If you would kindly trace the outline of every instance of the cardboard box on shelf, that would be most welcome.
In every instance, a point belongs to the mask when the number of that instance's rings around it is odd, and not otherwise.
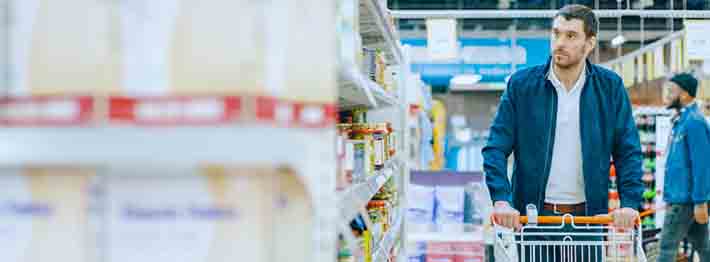
[[[10,27],[10,93],[14,95],[96,95],[117,94],[140,95],[265,95],[302,101],[331,103],[335,101],[335,60],[334,1],[290,1],[208,0],[204,1],[172,0],[164,1],[12,0],[10,13],[16,21]]]
[[[10,0],[10,15],[14,19],[9,28],[10,72],[8,92],[12,95],[19,95],[92,94],[118,89],[120,85],[119,47],[115,42],[118,38],[118,20],[114,15],[112,5],[105,1],[81,0],[62,1],[42,0]]]
[[[162,170],[179,176],[161,176],[148,172],[140,175],[126,176],[131,170],[113,170],[105,183],[106,213],[106,261],[138,261],[173,260],[203,262],[212,262],[241,260],[250,261],[305,259],[312,248],[310,239],[313,213],[304,184],[289,170],[266,168],[233,168],[221,166],[209,166],[195,170]],[[128,252],[141,249],[143,252]]]
[[[74,168],[53,168],[0,168],[0,229],[0,253],[3,261],[20,262],[69,261],[86,262],[97,261],[96,239],[90,226],[92,219],[87,205],[90,201],[90,186],[95,174],[93,170]]]

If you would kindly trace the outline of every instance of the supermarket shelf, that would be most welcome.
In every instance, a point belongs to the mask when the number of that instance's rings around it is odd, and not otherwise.
[[[393,25],[393,20],[389,11],[386,7],[386,1],[378,0],[359,0],[360,8],[360,30],[364,45],[379,48],[382,44],[386,45],[384,49],[387,54],[390,61],[393,59],[396,64],[401,64],[403,59],[402,49],[399,40],[399,36]]]
[[[398,168],[398,161],[396,157],[386,163],[385,168],[376,172],[373,176],[369,177],[365,182],[351,186],[350,188],[340,193],[338,199],[338,205],[340,208],[340,214],[343,221],[349,221],[353,220],[379,190],[389,179]]]
[[[434,232],[429,233],[407,233],[407,241],[414,242],[468,242],[483,241],[482,234],[466,233],[452,233]]]
[[[309,143],[321,140],[334,132],[330,129],[282,128],[259,124],[243,124],[220,127],[136,127],[132,126],[118,127],[107,127],[19,128],[0,128],[0,165],[90,165],[94,166],[119,165],[139,166],[144,163],[153,166],[191,166],[209,163],[248,164],[263,163],[278,163],[291,166],[297,166],[302,157],[321,157]],[[295,158],[293,152],[304,152],[301,156]]]
[[[331,128],[335,122],[336,104],[300,102],[266,96],[115,96],[103,97],[81,96],[60,96],[25,96],[0,98],[0,126],[15,127],[65,127],[119,125],[163,127],[184,126],[227,126],[239,123],[259,123],[285,127]]]
[[[379,245],[373,256],[373,261],[378,262],[383,262],[387,261],[390,251],[401,239],[402,222],[403,218],[399,216],[396,221],[393,227],[387,232],[385,237],[381,240]]]
[[[339,98],[339,107],[342,109],[347,109],[355,107],[380,108],[399,105],[399,101],[394,97],[373,81],[367,78],[358,70],[353,67],[341,69],[339,75],[340,75]]]

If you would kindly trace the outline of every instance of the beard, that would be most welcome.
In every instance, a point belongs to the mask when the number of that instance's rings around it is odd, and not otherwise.
[[[680,110],[682,107],[681,100],[680,102],[680,97],[676,97],[676,98],[671,101],[671,102],[667,107],[667,109],[674,110]]]
[[[561,69],[568,69],[573,68],[577,66],[581,63],[583,62],[583,58],[574,56],[568,53],[564,53],[558,54],[560,53],[556,52],[555,51],[553,59],[555,66]],[[557,58],[557,55],[561,55],[560,59]]]

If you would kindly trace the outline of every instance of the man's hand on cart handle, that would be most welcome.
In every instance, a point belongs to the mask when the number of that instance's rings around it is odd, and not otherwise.
[[[639,219],[639,212],[631,208],[621,208],[613,211],[611,214],[614,226],[618,228],[630,228],[634,227]]]
[[[708,222],[708,208],[707,203],[702,203],[700,204],[696,204],[694,210],[694,216],[696,223],[701,224],[707,224]]]
[[[511,207],[509,203],[505,201],[497,201],[494,205],[494,209],[492,215],[494,219],[496,224],[505,227],[518,230],[521,228],[520,217],[520,212],[515,209]]]

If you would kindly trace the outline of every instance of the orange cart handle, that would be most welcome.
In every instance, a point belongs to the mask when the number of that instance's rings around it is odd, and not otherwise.
[[[537,224],[571,224],[573,220],[575,224],[594,224],[596,225],[609,224],[613,222],[612,216],[605,215],[601,216],[577,216],[573,217],[569,216],[537,216]],[[520,223],[524,224],[528,223],[528,216],[520,216]]]
[[[602,215],[598,216],[577,216],[573,217],[569,216],[538,216],[537,218],[539,224],[571,224],[573,220],[575,224],[593,224],[598,225],[609,224],[613,222],[613,218],[609,215]],[[639,217],[645,217],[652,214],[656,211],[652,209],[643,212],[639,214]],[[520,223],[524,224],[528,223],[528,216],[520,216]],[[640,219],[637,219],[637,223],[640,223]]]

